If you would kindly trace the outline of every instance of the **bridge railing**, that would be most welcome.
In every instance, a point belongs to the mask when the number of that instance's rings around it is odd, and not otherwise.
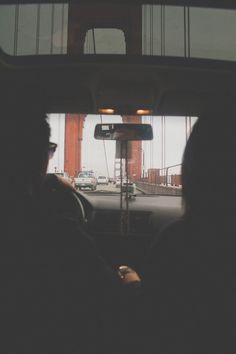
[[[182,196],[182,190],[181,173],[173,173],[173,169],[181,166],[181,164],[174,165],[168,166],[162,169],[157,169],[153,168],[148,170],[148,176],[139,180],[140,181],[135,181],[136,185],[139,190],[144,192],[147,194],[171,195],[175,195]]]
[[[182,186],[181,175],[179,171],[177,171],[177,167],[179,167],[183,164],[178,164],[169,166],[166,167],[161,169],[153,168],[148,169],[148,173],[146,177],[147,178],[141,178],[140,181],[142,182],[146,182],[152,184],[168,186],[173,186],[180,187]],[[175,169],[175,171],[172,170]]]
[[[155,184],[142,181],[137,181],[136,184],[137,189],[138,189],[146,194],[153,194],[164,195],[181,196],[182,194],[182,189],[177,187],[168,186]]]

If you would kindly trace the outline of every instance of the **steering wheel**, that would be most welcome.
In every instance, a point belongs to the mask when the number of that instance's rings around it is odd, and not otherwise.
[[[84,206],[78,193],[72,186],[69,182],[65,181],[62,177],[57,176],[53,174],[48,174],[45,181],[44,186],[44,203],[47,209],[50,209],[50,212],[56,215],[73,219],[79,222],[83,226],[87,222],[85,210]]]
[[[76,219],[78,219],[82,224],[82,225],[87,223],[87,219],[85,209],[78,192],[74,192],[73,195],[77,203],[76,208],[77,214],[78,214]]]

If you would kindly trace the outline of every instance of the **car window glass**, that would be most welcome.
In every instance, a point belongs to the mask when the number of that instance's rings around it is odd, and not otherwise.
[[[96,22],[92,16],[91,4],[48,3],[50,4],[43,4],[0,5],[0,45],[5,53],[18,56],[22,55],[91,54],[106,54],[158,56],[169,56],[236,61],[236,10],[200,8],[177,6],[130,4],[111,4],[105,3],[97,5],[93,4],[93,12],[96,12]],[[123,25],[125,18],[130,25]],[[105,15],[105,13],[109,14],[109,21]]]

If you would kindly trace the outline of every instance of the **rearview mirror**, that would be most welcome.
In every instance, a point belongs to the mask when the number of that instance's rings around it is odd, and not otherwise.
[[[95,132],[94,135],[95,139],[102,140],[117,140],[121,141],[138,140],[152,140],[153,138],[153,133],[152,126],[149,124],[144,124],[119,123],[115,124],[97,124],[95,128]]]

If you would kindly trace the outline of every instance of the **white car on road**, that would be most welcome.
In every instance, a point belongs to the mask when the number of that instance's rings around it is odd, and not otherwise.
[[[79,173],[77,178],[75,178],[75,187],[80,190],[83,189],[88,188],[94,191],[95,190],[96,190],[97,183],[97,179],[95,177],[93,172],[87,171],[83,171]]]
[[[108,184],[109,182],[107,177],[105,176],[101,176],[101,175],[97,177],[97,184],[109,185]]]

